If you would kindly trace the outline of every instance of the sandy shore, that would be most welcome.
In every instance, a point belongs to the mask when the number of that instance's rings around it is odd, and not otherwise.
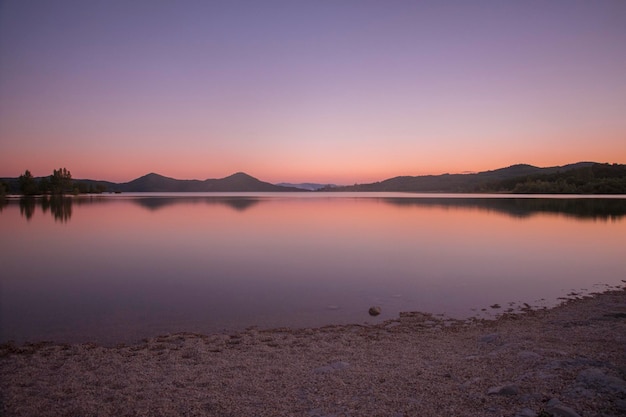
[[[404,314],[398,319],[374,326],[334,326],[316,329],[259,331],[253,329],[237,334],[210,335],[180,334],[155,338],[138,345],[108,348],[94,345],[4,345],[0,347],[1,416],[413,416],[626,416],[626,291],[618,290],[571,301],[554,309],[501,317],[493,321],[446,321],[420,313]]]

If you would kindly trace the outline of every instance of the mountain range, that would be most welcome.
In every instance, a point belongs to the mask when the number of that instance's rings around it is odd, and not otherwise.
[[[572,164],[543,168],[525,164],[520,164],[494,170],[468,174],[452,174],[417,176],[401,176],[374,183],[324,189],[324,191],[415,192],[476,193],[487,193],[592,194],[626,194],[626,165],[620,164],[602,164],[594,162],[579,162]]]
[[[287,183],[286,182],[275,184],[279,186],[286,187],[297,188],[301,190],[312,191],[316,191],[321,189],[325,189],[332,188],[336,187],[338,185],[332,184],[309,183]]]
[[[167,177],[152,173],[146,175],[126,183],[116,184],[109,187],[110,190],[121,192],[276,192],[303,191],[294,187],[285,187],[261,181],[243,172],[239,172],[227,177],[219,179],[193,180],[180,180]]]
[[[347,186],[325,185],[309,183],[303,184],[291,184],[287,183],[273,184],[264,182],[245,173],[239,172],[221,179],[192,180],[180,180],[151,173],[125,183],[118,183],[85,179],[74,180],[76,189],[80,192],[87,190],[102,190],[110,192],[275,192],[330,191],[407,192],[483,193],[487,192],[510,193],[543,193],[626,194],[626,164],[603,164],[592,162],[579,162],[572,164],[543,168],[525,164],[519,164],[499,169],[475,173],[393,177],[379,182]],[[0,179],[9,193],[19,193],[19,178],[4,178]]]
[[[513,179],[526,179],[534,176],[558,173],[587,168],[597,164],[593,162],[579,162],[572,164],[543,168],[525,164],[518,164],[503,168],[475,173],[410,176],[401,176],[390,178],[379,182],[332,188],[332,191],[366,191],[415,192],[478,192],[489,191],[484,189],[488,184],[490,189],[497,183]]]

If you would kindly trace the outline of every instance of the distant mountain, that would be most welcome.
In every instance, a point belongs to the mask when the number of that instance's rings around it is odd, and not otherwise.
[[[486,184],[482,187],[489,192],[532,193],[579,194],[626,194],[626,165],[620,164],[601,164],[595,163],[590,165],[584,164],[575,164],[567,167],[569,169],[510,178]]]
[[[580,162],[573,164],[543,168],[525,164],[518,164],[504,168],[476,173],[411,176],[400,176],[373,183],[350,186],[325,185],[313,183],[294,184],[284,183],[276,185],[262,181],[242,172],[220,179],[194,180],[179,180],[152,173],[125,183],[116,183],[86,179],[74,180],[74,190],[78,193],[105,192],[264,192],[341,191],[439,192],[452,193],[543,193],[566,194],[626,194],[626,164],[601,164],[593,162]],[[20,194],[18,178],[0,178],[0,185],[7,194]],[[38,183],[47,178],[34,178]]]
[[[334,191],[379,191],[402,192],[471,192],[473,188],[485,183],[529,175],[537,174],[541,172],[550,172],[558,168],[541,168],[525,164],[519,164],[504,168],[476,173],[468,174],[450,174],[415,176],[401,176],[395,177],[378,182],[366,184],[357,184],[352,186],[342,187],[336,187]]]
[[[284,187],[297,188],[303,190],[314,191],[319,190],[325,188],[333,188],[338,186],[334,184],[305,183],[280,183],[275,185]]]
[[[203,181],[197,180],[179,180],[152,173],[146,175],[126,183],[117,184],[111,187],[111,191],[128,192],[269,192],[302,191],[298,189],[274,185],[266,182],[261,181],[245,173],[240,172],[221,179],[208,179]]]
[[[580,162],[563,166],[541,168],[525,164],[521,164],[499,169],[470,174],[452,174],[417,176],[401,176],[374,183],[324,189],[324,191],[357,191],[422,192],[446,192],[450,193],[499,192],[530,193],[626,193],[626,165],[615,164],[611,165],[591,162]]]
[[[112,187],[114,191],[133,192],[163,192],[178,191],[182,192],[191,191],[200,191],[200,186],[202,182],[198,180],[179,180],[167,177],[154,173],[150,173],[126,183],[117,184],[116,186]]]

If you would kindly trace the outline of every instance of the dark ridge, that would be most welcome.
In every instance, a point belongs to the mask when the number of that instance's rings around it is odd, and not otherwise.
[[[515,193],[526,194],[530,193],[551,194],[626,194],[626,165],[620,164],[602,164],[590,162],[581,162],[562,166],[541,168],[530,165],[521,164],[499,169],[470,174],[452,174],[417,176],[401,176],[388,179],[380,182],[343,187],[325,188],[324,191],[346,191],[429,192],[460,193]]]
[[[626,194],[626,164],[603,164],[592,162],[579,162],[562,166],[542,168],[526,164],[518,164],[503,168],[476,173],[415,176],[400,176],[373,183],[343,186],[312,184],[273,184],[261,181],[243,172],[238,172],[227,177],[219,179],[193,180],[179,180],[154,173],[150,173],[126,183],[116,183],[86,179],[74,180],[74,188],[78,193],[107,192],[280,192],[325,191],[421,192],[464,193],[575,194]],[[19,178],[0,178],[1,194],[20,194]],[[34,180],[41,182],[41,177]]]
[[[277,186],[266,182],[261,181],[243,172],[239,172],[221,179],[208,179],[203,181],[197,180],[179,180],[152,173],[143,176],[127,183],[123,183],[113,187],[113,191],[130,192],[269,192],[302,191],[294,188]]]

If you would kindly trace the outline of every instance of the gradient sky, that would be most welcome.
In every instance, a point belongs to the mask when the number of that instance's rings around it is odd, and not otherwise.
[[[126,181],[151,172],[182,179],[220,178],[241,170],[265,181],[356,183],[375,181],[398,175],[416,175],[488,170],[523,162],[545,167],[584,160],[626,163],[626,1],[241,1],[56,1],[2,0],[0,4],[0,176],[17,176],[29,168],[35,176],[51,174],[53,168],[68,167],[74,177]]]

